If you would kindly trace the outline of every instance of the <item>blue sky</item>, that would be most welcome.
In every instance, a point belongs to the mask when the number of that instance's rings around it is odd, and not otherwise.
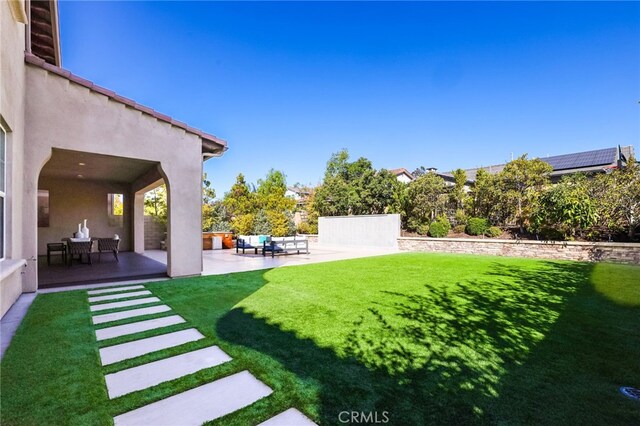
[[[255,182],[272,167],[284,171],[290,183],[319,183],[330,154],[346,147],[353,157],[366,156],[379,168],[433,166],[442,171],[500,163],[522,153],[543,156],[628,144],[640,146],[640,3],[550,2],[494,3],[278,2],[60,2],[60,14],[63,66],[75,73],[170,116],[228,140],[230,149],[223,158],[208,161],[205,166],[219,197],[230,187],[239,171]]]

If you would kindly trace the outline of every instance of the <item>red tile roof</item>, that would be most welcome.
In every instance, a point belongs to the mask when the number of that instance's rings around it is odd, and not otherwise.
[[[400,168],[396,169],[392,169],[388,171],[396,176],[403,174],[404,174],[411,178],[412,179],[414,179],[414,176],[405,168]]]
[[[213,135],[204,132],[156,111],[148,107],[141,105],[130,99],[119,95],[112,91],[103,87],[97,85],[90,81],[75,75],[66,70],[51,64],[40,58],[26,51],[25,56],[25,62],[29,64],[37,66],[50,72],[67,79],[72,82],[80,85],[105,96],[112,100],[120,103],[149,115],[159,120],[198,136],[204,141],[219,146],[221,151],[227,150],[227,142]]]

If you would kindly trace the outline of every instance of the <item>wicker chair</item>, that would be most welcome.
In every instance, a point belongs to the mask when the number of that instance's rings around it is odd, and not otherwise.
[[[81,263],[82,261],[82,255],[85,254],[87,255],[89,264],[92,264],[91,252],[92,250],[92,241],[86,241],[76,242],[69,240],[67,242],[67,248],[69,256],[69,266],[71,266],[73,261],[74,255],[78,255]]]
[[[119,248],[119,244],[120,240],[112,238],[98,238],[99,263],[101,260],[101,253],[104,251],[111,251],[113,254],[117,262],[119,262],[118,255]]]

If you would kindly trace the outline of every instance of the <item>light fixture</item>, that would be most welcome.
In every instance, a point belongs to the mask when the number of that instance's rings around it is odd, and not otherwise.
[[[82,162],[79,162],[78,165],[81,166],[85,166],[86,164]]]
[[[77,177],[82,179],[83,178],[85,177],[81,174],[78,174]]]

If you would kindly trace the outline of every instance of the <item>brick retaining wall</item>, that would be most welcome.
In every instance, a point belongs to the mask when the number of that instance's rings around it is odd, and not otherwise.
[[[404,251],[435,252],[476,254],[549,259],[556,259],[580,261],[605,261],[625,263],[640,264],[640,244],[636,243],[578,242],[529,241],[482,239],[430,238],[400,237],[398,241],[399,250]]]

